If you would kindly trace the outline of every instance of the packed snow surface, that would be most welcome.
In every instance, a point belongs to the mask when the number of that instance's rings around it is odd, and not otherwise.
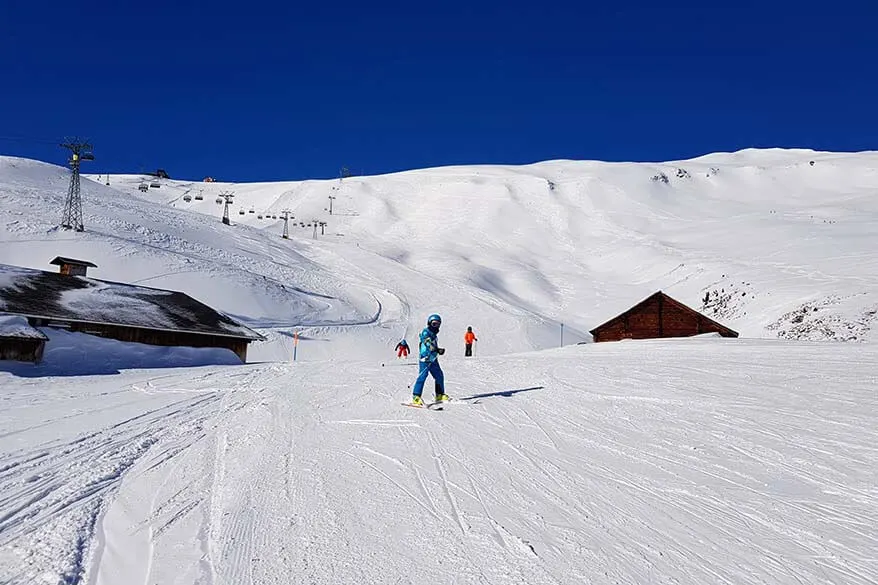
[[[770,150],[711,155],[690,161],[644,164],[555,161],[520,167],[454,167],[339,180],[244,185],[149,179],[144,194],[140,175],[83,178],[84,233],[57,230],[70,173],[62,167],[0,156],[0,263],[44,270],[58,254],[95,262],[94,278],[181,291],[235,318],[268,338],[251,345],[246,366],[225,350],[154,348],[48,329],[44,364],[0,363],[0,584],[472,583],[872,584],[878,581],[878,453],[878,353],[874,323],[878,307],[878,154]],[[712,337],[592,344],[587,332],[659,289],[742,334],[735,340]],[[413,346],[426,315],[442,313],[443,366],[452,400],[443,410],[405,408],[417,362],[396,359],[392,348],[405,336]],[[463,359],[463,334],[469,324],[478,336],[475,358]],[[225,190],[236,193],[227,227],[216,199]],[[290,211],[289,240],[281,238],[284,210]]]

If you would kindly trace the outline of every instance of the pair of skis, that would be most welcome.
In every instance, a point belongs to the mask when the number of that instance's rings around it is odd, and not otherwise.
[[[415,404],[411,402],[406,402],[400,403],[404,406],[415,408],[433,410],[444,410],[444,405],[452,400],[443,401],[425,402],[422,404]]]

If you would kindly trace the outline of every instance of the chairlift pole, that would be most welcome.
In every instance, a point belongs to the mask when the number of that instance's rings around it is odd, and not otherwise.
[[[61,227],[65,229],[72,229],[79,232],[84,231],[83,220],[80,181],[80,164],[82,160],[95,160],[92,152],[93,146],[87,142],[73,139],[59,145],[71,151],[71,157],[69,163],[72,169],[72,173],[61,221]]]
[[[226,225],[230,225],[229,211],[229,207],[234,196],[234,193],[230,191],[224,191],[219,194],[224,200],[224,210],[223,214],[222,223]]]
[[[332,215],[333,211],[333,200],[337,198],[336,197],[332,195],[328,195],[329,203],[329,215]]]
[[[290,217],[290,210],[286,209],[281,212],[284,214],[284,223],[282,239],[289,239],[289,230],[288,225]]]

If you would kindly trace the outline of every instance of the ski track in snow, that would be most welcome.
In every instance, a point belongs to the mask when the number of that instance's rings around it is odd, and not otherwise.
[[[686,340],[569,347],[544,353],[446,363],[449,388],[461,400],[438,412],[402,408],[395,390],[411,380],[412,371],[360,365],[357,373],[338,377],[334,363],[251,365],[239,370],[200,368],[152,377],[141,371],[114,376],[117,421],[90,432],[4,451],[0,475],[0,567],[10,583],[30,583],[49,575],[66,583],[435,583],[726,583],[731,584],[874,583],[878,573],[874,562],[878,467],[875,383],[850,363],[877,363],[875,347],[759,341]],[[19,425],[17,436],[43,432],[36,417]],[[81,414],[107,420],[107,411]],[[49,387],[32,381],[30,392]]]
[[[81,411],[70,415],[65,408],[47,411],[47,415],[6,433],[6,444],[27,443],[23,437],[44,435],[48,428],[55,437],[47,440],[38,440],[22,448],[4,450],[0,474],[0,573],[23,583],[36,578],[51,566],[62,583],[79,583],[87,571],[95,534],[95,525],[127,472],[165,435],[174,432],[188,434],[199,419],[192,414],[208,410],[216,396],[200,394],[183,398],[175,393],[148,400],[140,400],[135,391],[100,393],[103,402],[112,401],[110,405],[92,410],[82,410],[74,403],[61,399],[69,408]],[[4,428],[17,425],[12,413],[7,413]],[[88,425],[96,419],[102,422],[92,429]]]

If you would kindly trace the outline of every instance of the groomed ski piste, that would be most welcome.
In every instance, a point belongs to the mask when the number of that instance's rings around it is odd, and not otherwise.
[[[185,292],[264,334],[243,365],[227,350],[149,347],[50,329],[43,363],[0,362],[0,583],[7,584],[483,584],[872,584],[878,581],[878,333],[878,153],[751,150],[663,164],[555,161],[525,166],[451,167],[331,181],[244,184],[148,179],[161,185],[140,193],[141,175],[82,178],[85,233],[58,230],[70,170],[20,158],[0,157],[0,263],[46,270],[58,254],[96,263],[88,276]],[[737,331],[741,336],[591,343],[588,331],[659,290]],[[446,391],[455,398],[443,410],[404,408],[417,370],[416,359],[397,360],[393,348],[404,336],[416,350],[417,335],[429,313],[440,313]],[[215,200],[223,190],[236,193],[228,227]],[[463,359],[463,337],[468,325],[479,337],[474,358]],[[283,209],[295,216],[288,241],[281,237]]]

